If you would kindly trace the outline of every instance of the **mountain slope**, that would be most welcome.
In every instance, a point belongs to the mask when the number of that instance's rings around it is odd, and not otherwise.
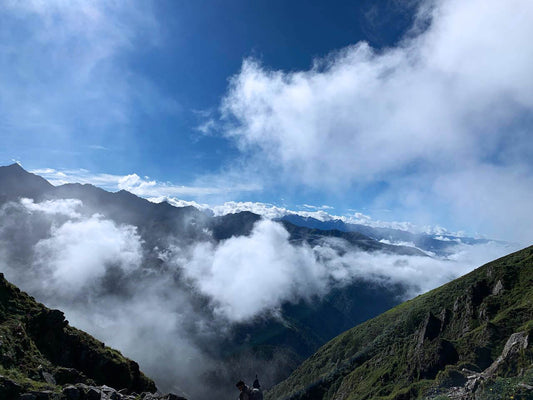
[[[402,400],[420,398],[474,398],[491,399],[511,395],[516,399],[533,398],[533,352],[528,340],[533,332],[533,246],[484,265],[465,276],[407,302],[336,337],[303,363],[291,376],[268,393],[268,399],[389,399]]]
[[[138,363],[125,358],[117,351],[106,346],[86,333],[70,326],[60,310],[50,310],[10,283],[0,273],[0,374],[2,378],[0,385],[0,394],[8,396],[5,382],[10,381],[18,384],[20,390],[24,390],[48,388],[53,390],[55,386],[54,382],[60,385],[77,383],[105,385],[119,389],[126,389],[131,392],[157,391],[154,382],[139,371]]]
[[[55,187],[43,178],[37,175],[29,173],[23,169],[20,165],[15,163],[15,164],[0,167],[0,204],[9,200],[14,200],[20,197],[39,198],[45,194],[53,190]]]

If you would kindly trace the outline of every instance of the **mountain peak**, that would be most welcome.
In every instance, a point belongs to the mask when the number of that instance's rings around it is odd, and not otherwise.
[[[54,189],[53,185],[43,178],[27,171],[17,163],[0,167],[0,195],[10,200],[14,200],[21,197],[39,198]]]
[[[20,164],[15,162],[15,163],[9,165],[4,167],[0,167],[1,168],[5,168],[15,170],[22,170],[27,172]]]

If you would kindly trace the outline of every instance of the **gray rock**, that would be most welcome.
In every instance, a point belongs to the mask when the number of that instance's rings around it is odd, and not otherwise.
[[[41,370],[40,373],[41,378],[47,383],[51,385],[56,385],[56,381],[53,375],[43,370]]]
[[[101,394],[100,390],[99,390],[94,387],[89,387],[88,391],[85,394],[85,399],[88,400],[100,400],[101,398]]]
[[[18,399],[21,400],[37,400],[37,396],[35,394],[31,393],[24,393],[20,395]]]
[[[512,361],[513,357],[519,353],[521,349],[526,349],[528,346],[528,334],[525,332],[518,332],[512,334],[507,341],[501,354],[496,361],[493,362],[491,366],[486,369],[482,374],[487,377],[491,377],[495,375],[503,364]]]
[[[64,388],[62,393],[64,394],[67,400],[80,400],[81,396],[80,389],[74,386],[68,386]]]
[[[4,398],[6,399],[10,398],[14,398],[18,395],[19,395],[22,390],[22,387],[10,379],[0,375],[0,398]]]
[[[498,281],[492,290],[492,295],[496,296],[500,294],[504,289],[504,287],[501,281],[502,280],[498,280]]]

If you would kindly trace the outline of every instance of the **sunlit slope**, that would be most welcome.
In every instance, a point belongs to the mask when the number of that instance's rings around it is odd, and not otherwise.
[[[268,399],[368,399],[469,398],[463,396],[476,395],[488,399],[504,396],[527,399],[532,398],[533,352],[529,344],[533,327],[533,246],[489,263],[458,279],[398,306],[379,316],[353,328],[330,341],[304,363],[286,380],[268,392]]]

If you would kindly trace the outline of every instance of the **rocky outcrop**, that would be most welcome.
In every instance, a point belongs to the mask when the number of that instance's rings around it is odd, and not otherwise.
[[[127,395],[134,393],[155,393],[157,389],[153,381],[141,373],[137,363],[124,357],[117,351],[108,347],[88,334],[70,326],[60,310],[50,310],[11,284],[0,273],[0,365],[6,373],[0,377],[0,399],[40,400],[53,399],[77,399],[82,400],[94,398],[103,399],[128,399]],[[58,393],[62,386],[66,391]],[[111,388],[121,389],[120,393]],[[97,396],[93,393],[103,394]]]
[[[529,345],[529,334],[526,332],[518,332],[512,334],[507,341],[501,354],[488,368],[481,372],[476,372],[463,367],[461,371],[453,370],[449,371],[446,376],[454,376],[456,380],[444,379],[441,378],[441,388],[448,388],[437,392],[441,396],[445,396],[450,399],[459,400],[476,400],[486,398],[486,392],[490,390],[491,383],[498,377],[519,375],[524,372],[519,370],[521,354]],[[533,398],[533,387],[522,381],[519,385],[523,392],[529,393],[529,397],[522,398]]]
[[[101,386],[94,386],[82,384],[71,385],[67,385],[60,390],[56,388],[52,390],[36,390],[24,391],[20,385],[10,379],[0,376],[0,398],[3,400],[187,400],[182,397],[172,394],[153,393],[145,392],[139,394],[134,392],[129,393],[126,389],[118,390],[105,385]]]
[[[99,384],[106,384],[113,387],[127,388],[132,391],[156,391],[155,385],[140,373],[138,364],[121,356],[118,352],[108,348],[85,333],[68,326],[68,322],[61,311],[44,308],[37,313],[30,315],[28,319],[26,333],[33,342],[43,356],[55,365],[65,368],[71,373],[65,375],[65,369],[62,370],[61,378],[74,378],[74,382],[68,379],[68,383],[85,382],[84,377],[89,377]]]

